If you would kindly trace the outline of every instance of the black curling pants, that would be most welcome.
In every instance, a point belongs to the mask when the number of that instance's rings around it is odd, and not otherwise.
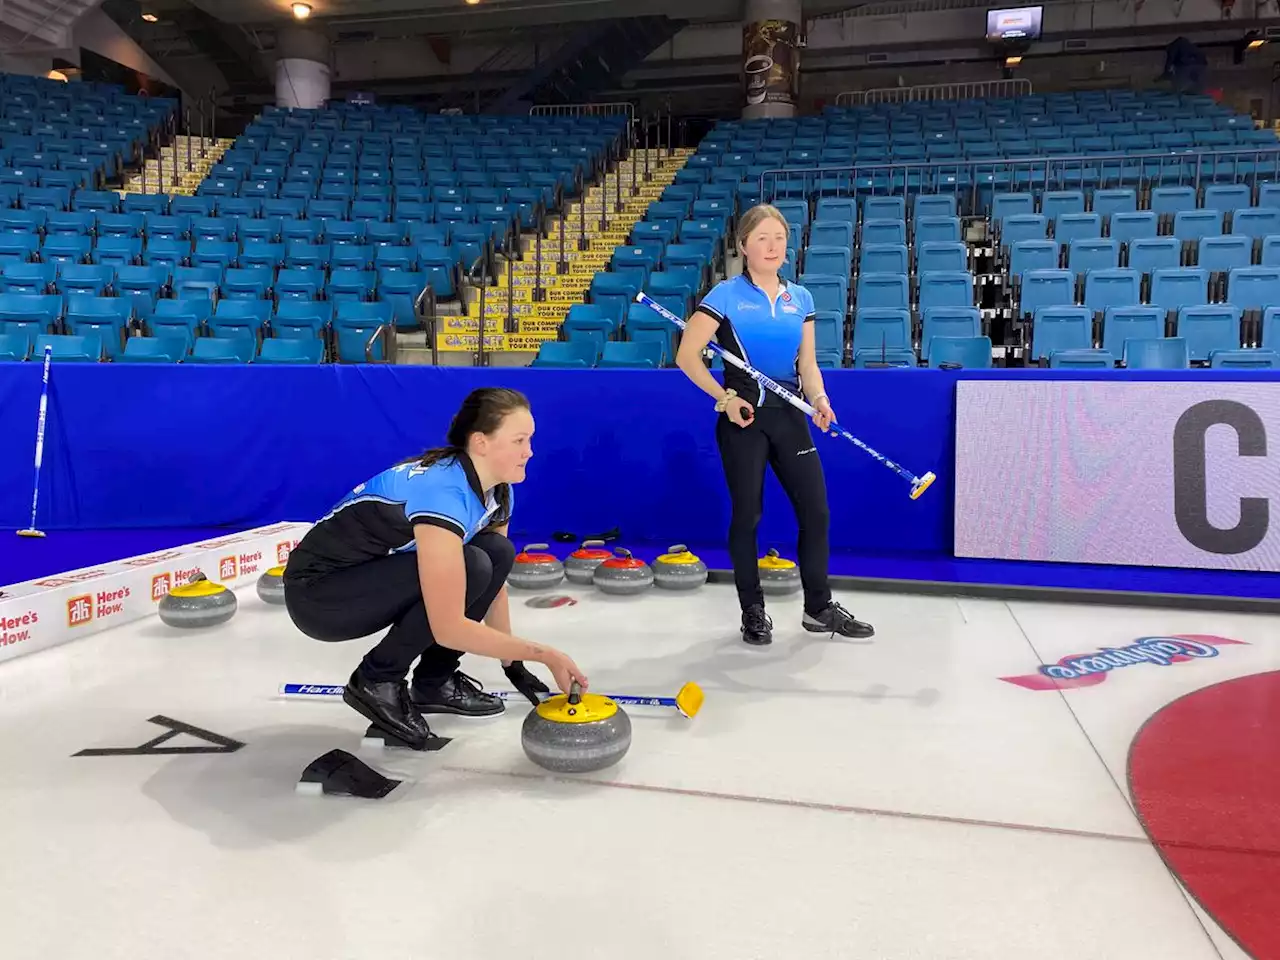
[[[731,499],[732,513],[729,534],[729,548],[741,608],[764,601],[759,579],[757,529],[762,513],[766,464],[770,466],[793,505],[799,529],[797,561],[801,574],[806,612],[818,614],[832,601],[828,578],[829,556],[829,513],[824,474],[806,414],[790,405],[767,404],[755,410],[755,420],[745,428],[734,425],[724,414],[717,419],[717,440]]]
[[[456,671],[462,653],[439,645],[432,634],[420,584],[415,551],[376,559],[299,582],[286,580],[285,599],[292,620],[304,634],[321,641],[343,641],[367,636],[386,628],[388,633],[363,657],[362,672],[373,682],[404,680],[415,659],[414,683],[427,688],[439,685]],[[477,622],[482,621],[511,571],[516,553],[510,540],[498,533],[480,533],[464,546],[466,573],[466,617]]]

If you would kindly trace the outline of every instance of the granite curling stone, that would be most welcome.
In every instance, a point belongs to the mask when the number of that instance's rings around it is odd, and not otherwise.
[[[203,573],[197,572],[188,583],[173,588],[158,604],[158,615],[167,626],[192,629],[216,626],[230,620],[237,611],[236,595],[224,585],[209,582]]]
[[[256,590],[259,597],[263,602],[273,605],[281,605],[285,604],[283,576],[284,566],[276,566],[270,568],[260,576],[256,584]]]
[[[653,586],[655,581],[654,571],[648,564],[636,558],[628,550],[617,548],[614,557],[599,564],[595,569],[593,575],[593,583],[602,593],[619,596],[631,596],[645,592]]]
[[[551,587],[561,582],[565,575],[565,565],[549,551],[549,544],[531,544],[515,557],[514,564],[506,582],[515,589],[536,590]]]
[[[575,681],[568,695],[561,694],[546,700],[527,714],[522,727],[522,746],[529,759],[540,767],[556,773],[581,773],[595,771],[614,765],[627,754],[631,741],[631,725],[628,715],[615,701],[602,695],[583,693]]]
[[[596,567],[611,557],[611,553],[604,548],[604,541],[596,540],[588,540],[583,543],[582,547],[569,555],[564,562],[565,576],[569,582],[581,585],[591,585],[593,581],[593,574]]]
[[[767,595],[787,595],[799,591],[802,587],[800,572],[797,565],[793,561],[780,557],[776,549],[770,549],[764,557],[760,558],[758,566],[762,591]]]
[[[654,581],[657,587],[670,590],[690,590],[698,588],[707,582],[708,572],[706,564],[698,557],[689,551],[687,545],[679,544],[670,547],[668,552],[657,557],[653,565]]]

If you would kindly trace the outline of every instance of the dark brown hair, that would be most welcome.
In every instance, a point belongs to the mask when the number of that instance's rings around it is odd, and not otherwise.
[[[470,436],[476,432],[491,435],[500,427],[506,416],[519,409],[530,410],[529,400],[521,393],[513,389],[492,387],[473,390],[465,399],[453,418],[447,432],[445,445],[428,449],[418,456],[405,461],[425,467],[466,452]],[[510,489],[507,483],[499,483],[494,492],[499,509],[484,530],[493,530],[510,520]]]

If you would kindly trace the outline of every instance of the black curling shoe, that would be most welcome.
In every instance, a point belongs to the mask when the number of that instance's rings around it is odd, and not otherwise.
[[[436,687],[428,687],[416,680],[412,686],[410,694],[414,706],[425,714],[447,714],[474,717],[493,716],[504,712],[506,706],[501,699],[485,692],[475,680],[460,672],[456,672]]]
[[[431,733],[426,722],[410,700],[407,683],[403,680],[382,682],[370,681],[359,668],[351,676],[343,692],[343,700],[380,730],[397,738],[415,749],[423,749]]]
[[[772,622],[766,614],[763,605],[753,604],[742,613],[742,640],[748,644],[761,646],[771,644],[772,640]]]
[[[875,636],[875,629],[869,624],[859,621],[838,603],[832,601],[817,615],[805,612],[801,623],[806,631],[816,633],[826,633],[843,637],[863,639]]]

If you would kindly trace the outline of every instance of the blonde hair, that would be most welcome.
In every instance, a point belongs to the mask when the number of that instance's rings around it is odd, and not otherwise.
[[[767,220],[775,219],[782,225],[784,232],[784,238],[789,242],[789,225],[785,217],[775,206],[763,203],[753,207],[743,214],[740,221],[737,234],[737,240],[740,252],[745,256],[745,244],[751,233]]]

